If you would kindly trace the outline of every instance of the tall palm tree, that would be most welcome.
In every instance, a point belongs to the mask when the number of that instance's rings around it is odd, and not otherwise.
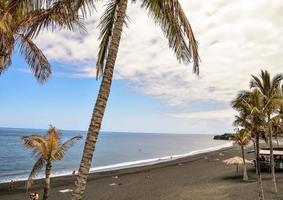
[[[266,117],[268,133],[269,137],[270,157],[271,168],[273,184],[274,184],[274,190],[277,194],[277,186],[276,181],[275,168],[273,152],[273,136],[271,124],[271,114],[277,110],[279,105],[278,102],[281,98],[278,94],[278,90],[280,86],[281,81],[283,80],[283,74],[279,74],[275,75],[272,79],[268,71],[263,71],[262,69],[260,76],[261,77],[259,77],[252,75],[252,79],[250,82],[250,88],[257,88],[260,92],[263,98],[265,115]]]
[[[50,64],[45,56],[38,46],[34,43],[34,39],[39,33],[41,31],[48,29],[54,30],[56,28],[66,28],[70,30],[85,30],[83,25],[80,20],[81,16],[74,13],[75,9],[83,8],[89,5],[87,0],[83,3],[79,0],[56,0],[52,1],[24,0],[1,0],[0,3],[0,76],[12,63],[12,54],[17,47],[20,53],[26,61],[35,77],[40,83],[46,81],[51,74],[51,68]],[[72,2],[77,2],[75,7],[70,6]]]
[[[250,131],[255,138],[256,155],[256,162],[258,185],[258,195],[259,193],[258,200],[264,200],[264,195],[261,175],[259,163],[259,151],[260,147],[259,140],[262,135],[264,139],[265,120],[264,109],[263,99],[261,94],[259,90],[255,89],[252,91],[241,91],[237,96],[232,102],[232,107],[239,112],[239,116],[242,116],[236,118],[235,123],[245,128]]]
[[[101,30],[100,37],[101,40],[100,47],[97,59],[97,76],[103,75],[99,93],[94,108],[84,148],[79,171],[72,196],[73,200],[81,200],[87,183],[87,179],[100,129],[107,102],[110,92],[114,68],[120,42],[123,27],[127,22],[126,9],[127,11],[128,0],[109,0],[106,6],[106,10],[101,19],[100,26]],[[193,69],[195,73],[198,73],[199,58],[197,44],[192,29],[186,16],[181,6],[177,0],[139,0],[143,9],[145,9],[157,25],[161,26],[165,36],[169,42],[169,47],[172,48],[177,58],[180,62],[187,63],[193,59],[194,65]],[[132,2],[137,2],[138,0],[132,0]]]
[[[249,143],[251,140],[251,132],[247,129],[241,129],[237,131],[237,132],[234,136],[234,141],[241,147],[241,151],[243,160],[243,179],[244,181],[248,181],[247,168],[246,169],[245,154],[244,147],[249,144]]]
[[[47,135],[43,136],[39,135],[24,136],[21,138],[24,146],[33,150],[34,156],[37,160],[32,169],[29,176],[27,184],[27,190],[31,186],[33,177],[35,177],[42,168],[46,165],[45,174],[45,184],[43,198],[45,200],[47,200],[49,196],[51,170],[52,166],[52,162],[63,159],[65,153],[68,149],[72,147],[74,143],[82,138],[81,136],[76,136],[63,143],[61,141],[61,135],[59,131],[54,127],[50,125],[49,131],[48,129]]]

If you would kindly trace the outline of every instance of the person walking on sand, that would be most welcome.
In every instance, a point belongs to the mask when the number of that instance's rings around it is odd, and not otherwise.
[[[13,180],[11,180],[9,184],[9,191],[13,190],[15,188],[15,184]]]

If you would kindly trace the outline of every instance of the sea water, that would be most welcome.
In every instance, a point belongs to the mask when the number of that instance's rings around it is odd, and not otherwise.
[[[101,132],[96,147],[91,170],[92,172],[137,166],[161,162],[182,157],[199,153],[211,151],[232,145],[226,141],[221,141],[213,140],[213,135],[195,134],[169,134],[147,133],[115,132]],[[10,128],[0,128],[0,182],[7,182],[11,180],[26,180],[36,159],[32,158],[32,151],[24,147],[21,142],[21,137],[26,135],[37,134],[44,135],[47,130]],[[86,133],[86,131],[82,131],[62,130],[62,142],[80,134],[84,139],[76,143],[72,148],[67,151],[63,160],[53,162],[52,176],[69,175],[75,170],[78,170],[81,159]],[[43,177],[44,173],[44,169],[40,172],[38,177]]]

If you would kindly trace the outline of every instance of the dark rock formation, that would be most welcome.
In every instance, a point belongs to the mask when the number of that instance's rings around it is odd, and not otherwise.
[[[214,138],[212,139],[217,140],[232,140],[233,138],[233,134],[231,133],[226,133],[222,135],[218,135],[214,136]]]

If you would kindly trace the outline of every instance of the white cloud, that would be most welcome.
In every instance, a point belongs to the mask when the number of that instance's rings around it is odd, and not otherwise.
[[[172,52],[167,46],[167,42],[164,38],[160,28],[155,26],[151,19],[149,19],[146,13],[136,5],[129,6],[128,13],[131,19],[130,27],[124,31],[115,68],[115,78],[131,81],[133,87],[144,94],[152,96],[172,106],[187,106],[196,101],[214,101],[229,102],[239,90],[248,88],[250,74],[258,74],[260,69],[268,69],[273,73],[282,72],[283,54],[282,48],[283,44],[283,1],[279,0],[270,1],[266,0],[238,0],[234,1],[220,0],[180,0],[191,23],[199,43],[199,48],[202,61],[200,65],[201,74],[199,78],[192,74],[192,65],[185,66],[178,63]],[[55,33],[44,33],[38,38],[38,42],[43,48],[49,59],[71,66],[71,72],[76,76],[95,77],[95,60],[98,49],[98,37],[99,31],[97,27],[101,11],[90,17],[87,22],[88,34],[70,33],[66,31]],[[201,118],[205,116],[216,117],[227,117],[225,111],[219,116],[210,111],[206,112],[184,114],[188,117]],[[102,11],[104,7],[98,6],[97,10]]]

